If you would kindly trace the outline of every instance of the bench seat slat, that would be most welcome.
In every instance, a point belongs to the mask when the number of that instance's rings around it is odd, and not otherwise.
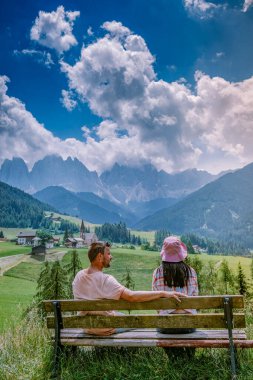
[[[188,334],[163,334],[159,333],[154,329],[146,330],[142,330],[138,329],[138,330],[129,331],[121,333],[114,334],[109,336],[105,336],[97,337],[95,338],[102,339],[110,339],[114,338],[121,339],[154,339],[158,338],[162,339],[166,338],[171,339],[200,339],[228,339],[228,330],[198,330],[192,333]],[[94,339],[94,336],[87,334],[81,329],[63,329],[61,332],[61,339],[75,339],[77,338],[82,339],[87,338]],[[244,330],[237,330],[233,330],[233,335],[234,339],[239,339],[246,340],[246,334]]]
[[[119,310],[146,310],[179,309],[214,309],[223,308],[224,297],[230,297],[232,301],[232,308],[244,308],[244,303],[243,296],[239,295],[235,295],[231,296],[227,295],[218,296],[198,296],[182,298],[180,303],[172,298],[166,298],[142,302],[129,302],[122,300],[99,300],[95,301],[73,300],[61,300],[61,311],[81,311],[83,310],[90,311]],[[46,312],[52,312],[53,310],[52,300],[43,301]]]
[[[189,314],[172,314],[164,316],[158,315],[135,315],[113,316],[90,315],[82,316],[69,316],[63,317],[63,324],[64,328],[72,327],[75,328],[115,328],[119,327],[130,328],[153,328],[157,327],[164,328],[174,328],[175,326],[178,328],[227,328],[224,314],[212,313],[203,314],[205,313],[193,315]],[[245,315],[242,313],[234,313],[234,328],[240,328],[245,327]],[[54,328],[54,317],[47,317],[47,328]]]
[[[89,346],[112,347],[172,347],[180,347],[213,348],[229,348],[229,340],[202,340],[176,339],[172,340],[160,339],[152,339],[154,340],[146,339],[95,339],[97,338],[89,339],[69,339],[65,338],[60,341],[65,345],[74,346]],[[234,340],[235,347],[246,348],[253,348],[253,340],[247,340],[243,341],[239,340]]]

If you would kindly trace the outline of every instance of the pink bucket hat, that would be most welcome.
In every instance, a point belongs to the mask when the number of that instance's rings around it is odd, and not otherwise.
[[[161,255],[162,261],[170,262],[174,262],[174,263],[182,261],[187,257],[187,248],[186,246],[178,237],[174,236],[170,236],[166,238],[165,237],[160,255]]]

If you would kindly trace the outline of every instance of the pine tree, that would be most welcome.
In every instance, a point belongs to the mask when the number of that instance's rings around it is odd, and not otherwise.
[[[131,271],[128,267],[126,267],[126,271],[121,280],[121,281],[124,285],[125,287],[129,289],[134,290],[135,284],[135,283],[132,276]]]
[[[51,271],[51,284],[50,282],[49,287],[51,294],[51,299],[63,299],[68,298],[68,288],[67,286],[68,282],[66,270],[62,267],[58,259],[53,263]]]
[[[134,290],[135,284],[135,283],[132,276],[130,269],[126,267],[126,271],[121,280],[121,281],[124,285],[125,287],[129,289]],[[129,309],[129,315],[131,311]]]
[[[82,266],[77,250],[73,250],[71,253],[71,256],[70,263],[65,266],[64,268],[69,276],[69,294],[71,298],[73,297],[72,288],[72,283],[78,271],[82,270]]]
[[[237,280],[239,289],[239,293],[242,295],[245,295],[247,291],[247,286],[246,277],[242,269],[240,262],[239,261],[238,268],[238,273]]]
[[[47,260],[43,265],[37,281],[37,292],[34,298],[36,304],[38,308],[43,310],[43,306],[42,301],[44,300],[51,299],[51,290],[49,286],[48,285],[50,284],[51,280],[51,266]]]
[[[205,294],[215,294],[215,290],[217,283],[218,275],[217,270],[213,261],[209,261],[205,267],[204,268],[204,276],[205,280],[203,284]]]
[[[2,229],[0,232],[0,238],[4,238],[4,235]]]
[[[221,272],[221,278],[223,283],[225,287],[225,293],[228,294],[228,287],[229,285],[233,285],[234,279],[233,281],[233,276],[226,260],[223,260],[221,264],[220,270]]]
[[[66,227],[63,238],[63,239],[64,244],[69,237],[68,229]]]
[[[198,281],[198,285],[199,293],[201,293],[204,281],[203,274],[203,263],[196,255],[195,256],[187,257],[186,262],[186,263],[193,268],[196,272]]]

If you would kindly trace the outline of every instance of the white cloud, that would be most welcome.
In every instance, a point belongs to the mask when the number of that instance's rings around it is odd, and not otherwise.
[[[131,32],[127,27],[123,26],[121,22],[112,21],[110,22],[105,22],[102,26],[103,29],[109,32],[114,36],[121,36],[123,37],[130,34]]]
[[[77,101],[86,102],[94,113],[104,120],[92,129],[82,126],[84,141],[73,139],[61,140],[55,137],[38,122],[18,99],[7,96],[6,77],[1,77],[0,88],[0,99],[1,103],[0,124],[1,146],[0,159],[20,156],[31,164],[47,154],[58,153],[64,158],[68,156],[75,156],[91,170],[103,171],[111,167],[115,162],[132,166],[147,162],[167,171],[183,170],[192,167],[202,168],[214,172],[238,167],[253,161],[252,145],[253,141],[253,77],[237,83],[229,82],[219,77],[210,77],[200,72],[195,75],[196,86],[193,90],[184,79],[170,83],[157,79],[153,67],[154,59],[142,37],[131,33],[116,35],[110,33],[82,48],[80,59],[72,66],[61,60],[61,66],[68,79],[69,89],[62,91],[63,103],[70,109],[75,106]]]
[[[87,29],[87,33],[89,36],[93,36],[93,34],[94,34],[91,26]]]
[[[116,160],[121,163],[128,162],[131,155],[131,163],[150,162],[159,168],[169,171],[186,169],[197,165],[209,170],[221,170],[239,166],[253,160],[251,145],[253,134],[250,124],[253,119],[253,96],[250,85],[252,78],[240,83],[230,83],[221,78],[211,78],[201,73],[196,73],[196,89],[192,91],[185,80],[171,83],[156,79],[153,67],[154,58],[149,51],[144,40],[138,35],[125,33],[119,40],[118,36],[107,35],[82,48],[80,60],[72,66],[62,61],[62,69],[67,75],[70,90],[76,92],[81,102],[87,102],[93,112],[106,120],[93,130],[96,137],[87,136],[87,142],[96,146],[97,152],[107,152],[101,163],[97,163],[100,172]],[[127,144],[128,152],[123,151]],[[113,141],[113,149],[110,148]]]
[[[184,0],[184,5],[187,11],[191,14],[203,19],[209,18],[213,16],[215,11],[221,8],[225,8],[225,5],[218,5],[208,1],[204,0]]]
[[[62,90],[62,98],[60,99],[63,105],[68,111],[72,111],[77,105],[77,101],[74,99],[73,98],[74,95],[73,94],[71,91]]]
[[[245,0],[243,6],[243,12],[247,12],[249,8],[253,5],[253,0]]]
[[[69,50],[73,46],[77,44],[76,38],[74,36],[72,32],[75,19],[80,15],[80,11],[65,11],[63,6],[59,6],[56,11],[48,12],[40,11],[39,15],[36,19],[32,28],[30,34],[31,39],[48,48],[55,49],[60,53]]]
[[[16,50],[14,50],[14,55],[19,56],[29,56],[35,59],[37,62],[42,64],[49,68],[53,65],[54,65],[54,62],[50,53],[45,51],[40,51],[33,49],[24,49],[20,51]]]

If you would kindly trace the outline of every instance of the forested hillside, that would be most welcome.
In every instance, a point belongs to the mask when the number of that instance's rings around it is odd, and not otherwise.
[[[0,227],[20,227],[24,228],[29,227],[38,228],[42,222],[43,216],[44,211],[49,210],[53,211],[51,207],[33,198],[33,197],[18,189],[10,186],[0,181]]]
[[[253,164],[250,164],[245,167],[233,173],[227,174],[190,195],[175,205],[157,212],[151,216],[144,219],[136,225],[136,228],[145,230],[160,229],[166,228],[175,233],[182,234],[192,232],[200,235],[218,239],[242,244],[247,247],[253,247],[253,239],[252,235],[253,225]]]

